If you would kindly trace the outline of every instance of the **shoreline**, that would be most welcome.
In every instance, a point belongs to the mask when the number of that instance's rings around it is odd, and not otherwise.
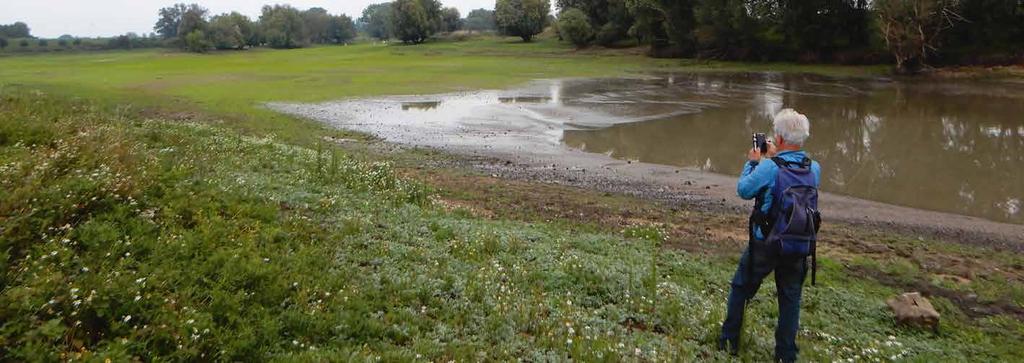
[[[437,100],[456,96],[454,103],[471,103],[479,98],[500,99],[559,97],[553,88],[572,87],[571,79],[557,80],[537,80],[519,88],[418,96],[407,95],[343,100],[312,104],[272,103],[265,104],[271,110],[321,123],[325,126],[368,134],[392,144],[437,150],[452,155],[456,164],[505,179],[565,185],[592,190],[630,195],[671,205],[684,205],[716,212],[746,214],[752,202],[742,200],[734,193],[737,177],[689,168],[619,159],[570,147],[561,142],[560,131],[580,127],[606,127],[621,122],[621,115],[602,114],[601,110],[554,107],[544,103],[484,103],[448,109]],[[827,223],[831,221],[891,230],[966,244],[987,246],[1003,250],[1024,251],[1024,225],[995,221],[983,218],[902,206],[826,192],[821,193],[821,209]],[[408,108],[426,108],[425,112],[408,113]],[[736,159],[736,171],[740,170],[742,160]],[[699,105],[691,112],[697,112],[707,105]],[[659,117],[658,113],[641,117]]]
[[[567,148],[566,152],[558,157],[550,157],[535,155],[514,155],[490,153],[466,153],[462,151],[440,150],[457,156],[457,163],[502,178],[532,182],[557,184],[604,192],[624,194],[672,205],[684,205],[718,213],[748,214],[752,202],[740,199],[735,193],[737,177],[665,165],[618,160],[602,155]],[[832,221],[860,225],[937,238],[944,240],[1024,253],[1024,225],[997,222],[981,218],[894,205],[826,192],[821,192],[821,209],[826,224]]]

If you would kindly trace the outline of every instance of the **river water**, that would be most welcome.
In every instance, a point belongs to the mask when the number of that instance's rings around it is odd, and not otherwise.
[[[623,159],[701,169],[710,172],[734,175],[741,170],[752,132],[771,133],[771,117],[782,108],[793,108],[811,118],[811,136],[805,147],[822,166],[822,190],[902,206],[981,217],[1004,222],[1024,224],[1024,84],[1004,82],[958,81],[900,81],[829,78],[809,75],[764,73],[697,74],[664,74],[634,78],[546,80],[518,89],[349,101],[307,106],[300,111],[280,105],[279,109],[381,136],[388,140],[428,146],[459,146],[539,150],[565,146]]]

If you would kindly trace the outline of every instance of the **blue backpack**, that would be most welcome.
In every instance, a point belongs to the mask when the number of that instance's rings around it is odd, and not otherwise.
[[[799,162],[790,162],[778,157],[771,158],[779,167],[774,187],[770,190],[773,202],[768,214],[762,211],[764,192],[758,193],[750,223],[750,255],[754,254],[756,249],[766,249],[783,257],[794,258],[805,258],[810,256],[812,261],[812,286],[816,281],[816,236],[820,226],[821,218],[817,207],[818,193],[815,183],[815,177],[811,169],[812,159],[805,158]],[[755,243],[754,227],[759,227],[762,235],[767,237],[760,243]]]

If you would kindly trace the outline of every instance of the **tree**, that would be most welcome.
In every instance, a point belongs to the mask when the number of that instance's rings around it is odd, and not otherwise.
[[[352,19],[346,15],[340,15],[336,16],[332,16],[331,19],[328,33],[329,41],[336,44],[346,43],[356,37],[357,33],[355,25]]]
[[[41,47],[47,47],[48,45],[49,44],[47,39],[39,39],[37,43],[38,46]]]
[[[306,32],[301,12],[289,5],[279,5],[269,6],[263,6],[259,21],[266,43],[274,48],[297,48],[306,44],[309,39],[305,37]]]
[[[382,3],[369,5],[363,11],[362,16],[357,23],[360,30],[366,33],[370,36],[382,40],[390,39],[392,32],[391,30],[392,2]]]
[[[72,42],[73,45],[76,46],[80,46],[82,44],[82,40],[79,38],[74,38],[74,40]]]
[[[936,50],[941,33],[961,18],[954,12],[955,6],[955,0],[919,0],[915,1],[897,0],[876,0],[874,4],[876,13],[878,17],[880,30],[888,48],[895,58],[897,68],[900,72],[909,73],[915,72],[925,65],[928,55]]]
[[[107,45],[108,49],[132,49],[135,44],[135,39],[137,36],[133,33],[126,33],[126,34],[113,37],[108,40]]]
[[[605,46],[611,46],[616,42],[624,38],[624,32],[616,22],[608,22],[597,30],[594,36],[596,43]]]
[[[944,58],[957,57],[946,61],[964,61],[966,57],[976,59],[993,54],[1012,55],[1024,48],[1024,1],[1000,0],[960,0],[956,8],[956,13],[963,17],[964,21],[949,29],[943,37],[941,53],[945,54]]]
[[[74,37],[69,34],[64,34],[59,37],[58,38],[58,45],[62,47],[68,47],[70,44],[74,39]]]
[[[30,43],[29,42],[27,39],[21,39],[19,42],[19,46],[24,48],[29,46]]]
[[[496,30],[494,11],[483,9],[476,9],[469,12],[469,13],[463,22],[464,29],[471,31],[491,31]]]
[[[205,34],[204,34],[202,30],[194,30],[185,36],[185,41],[186,49],[191,52],[201,53],[205,52],[210,49],[211,45]]]
[[[826,55],[841,49],[860,48],[866,46],[870,38],[868,4],[868,0],[778,0],[773,19],[774,30],[783,36],[783,45],[791,52],[800,52],[816,55]]]
[[[636,15],[631,9],[629,0],[556,0],[556,7],[562,11],[571,8],[579,9],[588,16],[588,20],[594,29],[601,29],[596,35],[599,42],[606,44],[610,44],[626,37],[628,31],[634,24],[636,20]]]
[[[0,38],[0,49],[4,49],[8,46],[9,42],[8,42],[7,38],[1,37]]]
[[[216,16],[211,19],[208,26],[209,30],[209,37],[213,47],[217,49],[244,49],[245,46],[252,45],[255,34],[255,26],[248,17],[237,12],[233,12]]]
[[[404,42],[416,44],[424,42],[428,38],[435,32],[441,28],[442,21],[440,3],[435,0],[397,0],[392,3],[392,23],[391,28],[393,35]]]
[[[0,25],[0,37],[13,38],[32,38],[30,33],[30,29],[26,23],[22,22],[17,22],[7,25]]]
[[[461,15],[457,8],[451,7],[443,8],[442,12],[443,28],[442,30],[446,32],[453,32],[459,30],[462,26],[462,22]]]
[[[199,6],[198,4],[189,5],[186,10],[182,15],[181,20],[179,24],[177,33],[180,35],[187,35],[197,31],[204,31],[208,23],[207,18],[208,10]]]
[[[627,32],[630,36],[652,43],[652,54],[658,56],[683,56],[692,55],[695,49],[694,30],[696,24],[694,16],[694,8],[698,0],[627,0],[628,9],[635,15],[635,23]],[[746,5],[753,6],[757,3],[773,1],[752,1]]]
[[[164,39],[179,39],[195,30],[200,30],[205,27],[208,10],[197,4],[189,4],[179,3],[169,7],[159,9],[159,18],[153,29]]]
[[[438,32],[443,30],[445,26],[443,16],[443,10],[442,5],[439,0],[419,0],[420,3],[424,10],[431,25],[431,34]]]
[[[178,27],[181,21],[182,14],[186,11],[188,5],[180,3],[169,7],[161,8],[159,11],[159,18],[153,29],[164,39],[172,39],[178,37]]]
[[[327,10],[319,7],[314,7],[302,12],[302,17],[308,38],[310,42],[318,44],[328,43],[330,37],[329,33],[330,29],[331,17]]]
[[[755,46],[759,43],[757,39],[759,33],[757,21],[748,13],[748,9],[745,5],[747,0],[701,0],[694,9],[696,25],[695,34],[695,40],[702,56],[717,58],[742,59],[750,56]]]
[[[163,8],[159,10],[159,18],[153,29],[164,39],[169,40],[173,43],[182,48],[189,48],[185,36],[198,30],[202,32],[206,30],[207,26],[207,18],[208,10],[197,4],[187,4],[180,3],[172,6]]]
[[[559,17],[558,22],[558,29],[560,35],[574,44],[579,48],[585,47],[593,37],[594,33],[587,16],[583,11],[575,8],[568,8],[563,11]]]
[[[547,0],[497,0],[495,12],[496,23],[500,31],[506,35],[521,37],[524,42],[529,42],[536,35],[542,32],[546,24],[550,9],[550,2]]]

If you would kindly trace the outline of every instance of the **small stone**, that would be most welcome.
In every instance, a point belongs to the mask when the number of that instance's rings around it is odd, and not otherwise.
[[[933,330],[938,330],[940,315],[929,301],[918,292],[908,292],[889,299],[885,302],[895,312],[897,323],[908,325],[931,328]]]

